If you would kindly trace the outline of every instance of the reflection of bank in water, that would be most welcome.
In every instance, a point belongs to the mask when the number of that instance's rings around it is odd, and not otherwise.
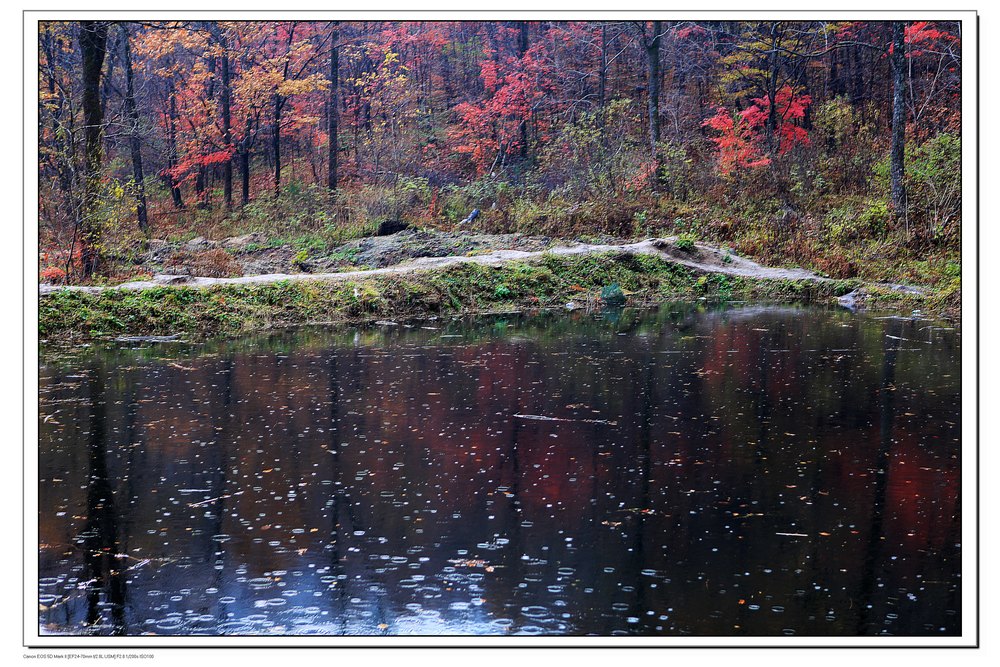
[[[68,633],[271,634],[468,633],[727,634],[735,624],[750,635],[875,633],[954,634],[960,629],[957,479],[960,338],[955,331],[934,331],[917,355],[896,339],[917,339],[914,323],[811,308],[695,308],[679,303],[653,312],[622,311],[614,323],[599,315],[503,316],[355,330],[305,329],[192,347],[98,350],[42,367],[43,413],[76,405],[77,414],[40,421],[40,473],[40,506],[61,510],[39,514],[42,540],[51,545],[84,534],[97,554],[129,554],[121,561],[43,550],[39,566],[47,596],[89,580],[96,600],[41,611],[40,622],[50,631]],[[87,382],[69,381],[83,366]]]

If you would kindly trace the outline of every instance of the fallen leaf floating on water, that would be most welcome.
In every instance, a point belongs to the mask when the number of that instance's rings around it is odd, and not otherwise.
[[[493,566],[490,566],[485,560],[477,559],[449,559],[448,562],[460,567],[480,568],[484,568],[488,571],[493,571]]]
[[[241,495],[244,491],[239,491],[233,493],[193,503],[188,504],[189,507],[196,507],[204,505],[209,503],[214,502],[225,499],[235,496]]]
[[[540,421],[563,422],[568,422],[591,423],[603,424],[615,426],[618,422],[614,421],[595,419],[573,419],[550,417],[549,416],[533,415],[515,414],[513,417],[523,419]]]

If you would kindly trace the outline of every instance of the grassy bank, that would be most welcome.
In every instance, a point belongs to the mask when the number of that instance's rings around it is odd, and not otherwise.
[[[513,262],[496,266],[461,264],[444,269],[400,276],[378,276],[350,282],[290,281],[257,285],[227,285],[209,288],[165,287],[142,290],[110,290],[95,294],[74,291],[56,292],[40,298],[39,337],[50,341],[70,342],[124,335],[164,335],[180,333],[199,336],[234,335],[269,328],[310,323],[343,323],[369,320],[563,306],[571,300],[580,305],[596,304],[602,288],[616,282],[635,306],[663,301],[704,298],[715,300],[769,299],[780,300],[827,300],[858,287],[857,281],[824,281],[753,280],[717,274],[703,274],[653,256],[619,253],[569,257],[544,256],[540,261],[529,263]]]

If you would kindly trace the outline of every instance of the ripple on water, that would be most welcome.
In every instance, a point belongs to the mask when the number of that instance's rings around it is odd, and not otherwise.
[[[219,624],[216,628],[218,634],[227,635],[243,635],[252,633],[254,630],[253,626],[240,621],[226,621]]]
[[[410,615],[403,615],[405,616],[400,616],[395,619],[394,622],[397,626],[405,627],[410,626],[415,626],[421,623],[421,619],[419,617]]]
[[[552,613],[547,607],[536,605],[523,607],[521,609],[521,614],[527,618],[536,619],[544,619],[552,617]]]
[[[160,630],[175,630],[179,628],[184,624],[184,620],[182,616],[179,615],[175,616],[171,616],[155,621],[154,627]]]

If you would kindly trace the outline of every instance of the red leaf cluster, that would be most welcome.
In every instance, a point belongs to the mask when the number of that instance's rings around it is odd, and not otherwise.
[[[772,153],[780,156],[786,154],[797,145],[809,145],[808,132],[796,122],[804,118],[807,109],[812,101],[809,95],[795,93],[787,84],[775,93],[773,108],[769,96],[752,99],[753,104],[741,112],[733,113],[723,107],[717,107],[715,115],[703,122],[703,126],[716,130],[720,134],[710,139],[716,144],[720,171],[727,175],[739,168],[753,168],[768,165],[771,161]],[[773,114],[775,145],[769,147],[766,144],[765,129]]]

